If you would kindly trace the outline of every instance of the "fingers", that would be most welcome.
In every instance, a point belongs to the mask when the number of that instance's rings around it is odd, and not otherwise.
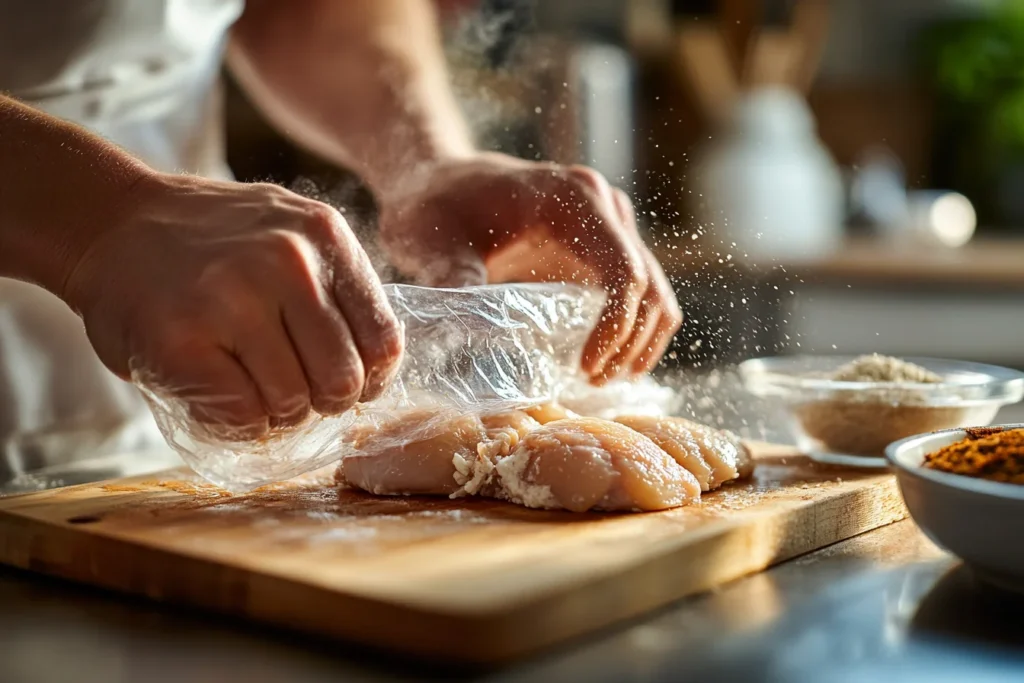
[[[640,351],[633,360],[631,371],[639,375],[655,368],[661,360],[672,341],[682,326],[684,317],[669,280],[655,258],[648,252],[648,268],[656,285],[656,302],[659,308],[659,316],[646,343],[639,346]]]
[[[284,427],[298,425],[306,419],[311,408],[310,391],[305,374],[285,329],[283,321],[276,310],[265,318],[262,325],[250,334],[242,334],[237,337],[235,355],[257,386],[272,427]]]
[[[398,370],[404,349],[404,333],[389,303],[379,280],[365,252],[339,213],[323,204],[314,211],[312,227],[319,243],[326,246],[325,250],[330,261],[330,282],[334,303],[344,316],[344,320],[331,320],[332,315],[319,317],[340,335],[342,326],[346,328],[346,337],[357,350],[359,363],[364,374],[356,398],[360,400],[371,400],[381,394]],[[348,372],[357,365],[348,359],[346,367]],[[329,353],[337,353],[340,349],[331,349]]]
[[[609,360],[603,368],[599,384],[615,379],[626,373],[632,373],[635,361],[643,351],[649,348],[654,333],[660,321],[661,317],[657,299],[650,289],[645,294],[634,323],[632,333],[623,346]]]
[[[159,376],[174,383],[163,388],[187,405],[190,418],[208,431],[209,435],[219,440],[245,441],[261,437],[268,431],[269,421],[259,390],[239,361],[226,351],[215,347],[189,348],[171,344],[161,358]]]
[[[612,199],[618,216],[624,229],[631,235],[635,236],[643,257],[645,266],[648,270],[648,286],[641,299],[630,335],[626,341],[608,362],[602,372],[602,380],[606,381],[617,377],[626,371],[630,371],[637,356],[647,347],[660,319],[660,300],[657,281],[650,275],[647,251],[639,239],[632,203],[624,192],[617,188],[612,188]]]
[[[636,237],[641,249],[648,275],[648,287],[642,298],[631,335],[615,356],[607,364],[603,373],[604,379],[611,379],[626,372],[635,373],[647,372],[657,365],[671,340],[681,325],[682,316],[670,283],[657,261],[640,240],[632,205],[627,195],[617,187],[613,192],[616,208],[625,228]]]
[[[365,370],[360,353],[345,318],[325,292],[313,283],[310,291],[292,293],[284,302],[282,315],[287,333],[300,359],[309,388],[311,407],[322,415],[336,415],[348,410],[360,399],[365,383]]]
[[[270,419],[276,426],[300,422],[311,407],[323,415],[339,414],[356,403],[364,387],[364,366],[346,320],[323,284],[326,277],[324,259],[309,239],[293,231],[274,228],[260,233],[232,249],[232,258],[223,267],[208,270],[206,284],[209,289],[201,301],[215,304],[206,311],[206,324],[216,331],[220,346],[237,356],[257,386]],[[284,224],[287,214],[277,221]]]
[[[623,224],[610,187],[600,174],[584,167],[573,167],[564,175],[562,187],[554,193],[546,208],[546,222],[558,228],[561,242],[600,276],[601,282],[591,284],[601,285],[607,293],[605,308],[583,352],[582,369],[592,377],[601,376],[607,363],[627,341],[631,335],[649,278],[639,245]]]

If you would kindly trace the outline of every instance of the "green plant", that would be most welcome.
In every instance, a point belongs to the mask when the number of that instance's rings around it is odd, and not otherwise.
[[[976,19],[948,22],[936,26],[925,35],[925,54],[930,67],[933,84],[944,105],[953,109],[949,114],[971,124],[982,143],[999,156],[1019,157],[1024,151],[1024,0],[1005,0],[986,16]]]

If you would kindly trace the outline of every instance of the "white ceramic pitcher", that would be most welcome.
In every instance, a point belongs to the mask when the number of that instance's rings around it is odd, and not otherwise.
[[[839,248],[843,236],[844,192],[841,172],[817,136],[813,116],[801,94],[785,88],[768,87],[753,90],[742,95],[721,133],[713,137],[701,156],[695,180],[703,196],[699,218],[727,244],[735,243],[738,258],[745,254],[750,261],[810,259],[826,256]]]

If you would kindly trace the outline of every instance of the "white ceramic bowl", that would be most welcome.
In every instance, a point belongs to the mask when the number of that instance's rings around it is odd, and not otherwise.
[[[981,578],[1006,589],[1024,593],[1024,485],[996,482],[924,468],[922,464],[925,455],[966,437],[966,429],[949,429],[911,437],[893,443],[886,449],[886,458],[895,470],[903,497],[912,518],[933,542],[964,560]],[[1024,428],[1024,424],[998,425],[1006,429]]]

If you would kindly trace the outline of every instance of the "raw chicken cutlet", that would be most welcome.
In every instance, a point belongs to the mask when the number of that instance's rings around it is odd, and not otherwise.
[[[699,500],[700,486],[697,480],[648,438],[620,424],[596,418],[569,418],[550,422],[526,434],[510,455],[497,458],[496,469],[495,496],[526,506],[582,512],[589,510],[620,511],[654,511],[680,506]]]
[[[616,417],[615,421],[643,434],[670,455],[699,481],[703,491],[713,490],[727,481],[748,476],[752,471],[752,462],[749,451],[739,438],[728,431],[715,429],[678,417],[638,415]],[[524,410],[542,424],[560,419],[579,416],[559,404],[547,403]]]
[[[427,409],[408,413],[382,424],[361,427],[349,439],[357,453],[344,458],[335,477],[341,482],[378,495],[480,495],[498,498],[528,506],[572,510],[657,510],[684,505],[699,499],[700,483],[646,437],[613,422],[591,418],[556,419],[543,426],[523,410],[480,417],[468,415],[444,415]]]
[[[719,430],[676,417],[632,416],[620,416],[615,421],[649,438],[697,478],[703,491],[714,490],[729,481],[749,476],[753,468],[750,451],[736,435],[724,430]]]
[[[411,411],[380,424],[360,427],[349,437],[356,454],[344,458],[336,473],[337,480],[378,495],[479,495],[498,498],[530,507],[584,511],[660,510],[695,502],[703,491],[714,490],[726,482],[748,475],[753,467],[748,449],[735,435],[674,417],[624,416],[613,421],[581,417],[556,404],[552,403],[480,417],[424,409]]]
[[[476,493],[486,482],[486,477],[495,458],[510,453],[522,436],[540,424],[524,413],[516,411],[486,416],[443,414],[431,409],[421,409],[402,414],[382,424],[360,426],[349,436],[349,443],[357,452],[342,459],[336,474],[337,481],[379,495],[454,495],[462,493]]]

